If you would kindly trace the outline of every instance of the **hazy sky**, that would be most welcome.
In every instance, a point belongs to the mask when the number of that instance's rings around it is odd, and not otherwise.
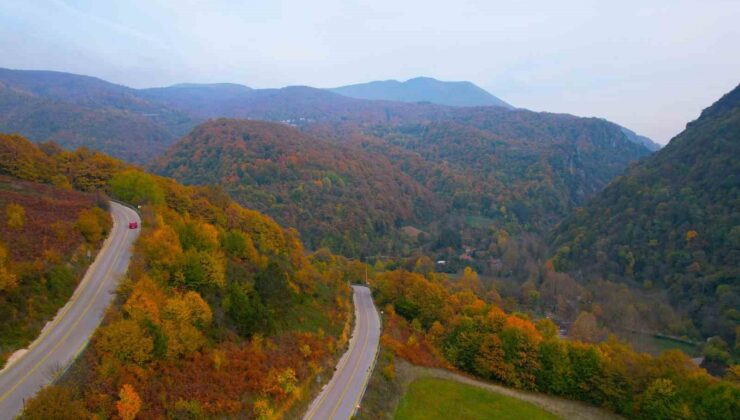
[[[406,79],[421,75],[447,80],[470,80],[514,105],[531,109],[605,117],[665,144],[705,107],[740,83],[740,1],[708,0],[533,1],[333,0],[288,1],[106,0],[1,0],[0,5],[0,67],[57,70],[91,75],[134,87],[162,86],[181,82],[238,82],[253,87],[278,87],[297,84],[325,87],[382,79]]]

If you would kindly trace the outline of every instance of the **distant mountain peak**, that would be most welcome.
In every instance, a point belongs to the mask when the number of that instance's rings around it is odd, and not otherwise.
[[[403,81],[393,80],[376,81],[365,83],[345,86],[329,89],[333,92],[346,96],[361,99],[397,101],[402,102],[428,102],[443,105],[463,107],[480,106],[497,106],[512,109],[512,106],[471,82],[467,81],[441,81],[432,77],[420,76]]]

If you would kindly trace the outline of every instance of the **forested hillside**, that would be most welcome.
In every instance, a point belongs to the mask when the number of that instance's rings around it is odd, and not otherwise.
[[[617,125],[600,120],[488,107],[448,110],[433,123],[404,112],[391,122],[375,121],[373,114],[335,119],[331,113],[328,121],[298,124],[307,135],[285,125],[234,120],[223,120],[202,125],[175,146],[152,167],[158,172],[189,183],[222,185],[242,203],[263,210],[282,222],[299,229],[312,247],[327,246],[346,255],[404,254],[417,245],[443,258],[461,253],[464,245],[483,252],[477,264],[480,270],[492,265],[500,255],[486,254],[495,238],[491,230],[501,230],[514,236],[526,232],[542,233],[604,186],[631,162],[650,153],[647,149],[630,141]],[[278,104],[260,105],[257,114]],[[406,227],[404,236],[398,231]]]
[[[45,249],[37,244],[55,245],[66,233],[70,241],[97,240],[104,234],[106,217],[94,226],[99,211],[89,210],[91,217],[84,216],[88,196],[69,189],[108,194],[132,205],[141,205],[143,226],[126,279],[121,283],[118,302],[94,336],[88,348],[59,384],[45,389],[25,407],[27,418],[143,417],[281,416],[307,403],[319,375],[335,364],[335,355],[346,342],[349,329],[349,280],[360,277],[358,265],[324,252],[307,256],[295,231],[283,229],[267,216],[238,206],[224,194],[210,188],[183,187],[171,180],[153,176],[106,156],[85,151],[66,152],[49,143],[38,148],[19,136],[3,136],[1,200],[10,198],[28,205],[26,225],[17,206],[10,206],[7,226],[0,227],[4,241],[7,229],[21,229],[28,234],[29,249]],[[2,271],[5,287],[0,293],[12,306],[2,305],[14,318],[4,318],[2,333],[14,338],[6,323],[16,329],[28,323],[13,307],[13,294],[31,288],[36,305],[48,304],[41,298],[46,294],[64,302],[51,292],[75,287],[64,282],[68,265],[62,262],[59,275],[47,261],[69,257],[67,242],[56,254],[50,251],[21,267],[18,257],[25,247],[3,252]],[[38,226],[36,216],[58,204],[60,208],[81,209],[76,219],[60,211],[60,221],[47,231]],[[46,207],[40,210],[30,205],[40,200]],[[33,284],[31,274],[39,272],[40,280]],[[81,233],[75,233],[70,223],[75,223]]]
[[[46,165],[50,159],[29,142],[19,137],[0,135],[0,367],[14,351],[28,345],[39,333],[41,329],[68,300],[92,259],[90,258],[105,238],[111,222],[105,207],[106,203],[94,194],[72,191],[65,177],[54,177]]]
[[[557,270],[571,273],[580,281],[586,283],[604,279],[620,282],[642,291],[665,290],[671,302],[678,311],[689,315],[703,336],[721,335],[731,346],[737,347],[736,336],[740,336],[740,194],[740,87],[733,90],[707,109],[667,146],[652,156],[637,164],[557,228],[552,238],[553,262]]]
[[[65,73],[46,71],[27,71],[0,69],[0,132],[20,133],[35,141],[53,140],[69,149],[85,146],[92,149],[102,151],[132,162],[143,162],[160,153],[178,137],[184,134],[195,124],[189,115],[148,100],[139,94],[137,90],[107,82],[96,78]]]
[[[404,242],[397,229],[401,225],[427,223],[442,214],[443,204],[430,190],[396,167],[382,154],[373,154],[348,144],[339,144],[305,134],[294,128],[283,124],[258,121],[219,119],[199,126],[153,165],[156,171],[176,178],[185,183],[222,185],[228,193],[243,205],[270,214],[280,222],[297,228],[310,246],[315,249],[325,246],[347,255],[359,255],[379,251],[389,253],[401,251],[398,246]]]
[[[514,214],[510,217],[520,224],[538,228],[548,227],[553,221],[558,220],[575,204],[582,203],[625,169],[629,163],[649,154],[645,148],[630,142],[616,125],[597,119],[578,118],[573,116],[523,111],[509,111],[490,108],[475,108],[455,111],[447,119],[427,123],[390,125],[378,125],[367,131],[393,145],[418,153],[427,161],[446,164],[463,175],[468,184],[449,193],[454,205],[486,217],[505,217],[510,210]]]

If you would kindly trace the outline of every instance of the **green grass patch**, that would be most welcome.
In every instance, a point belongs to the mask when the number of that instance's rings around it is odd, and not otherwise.
[[[523,419],[557,419],[558,417],[538,407],[526,402],[492,392],[481,388],[452,381],[432,378],[414,380],[403,397],[395,414],[395,419],[403,420],[412,419],[463,419],[467,420],[484,419],[510,419],[514,420]]]
[[[661,337],[657,337],[649,334],[633,333],[629,333],[625,335],[629,342],[637,351],[646,352],[656,356],[664,351],[676,349],[681,351],[692,357],[696,357],[701,355],[701,348],[698,346],[683,342]]]

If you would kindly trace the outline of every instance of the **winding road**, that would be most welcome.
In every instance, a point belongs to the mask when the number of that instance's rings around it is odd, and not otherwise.
[[[132,245],[140,231],[127,228],[129,221],[135,221],[141,224],[138,214],[133,210],[117,203],[110,203],[110,209],[113,220],[113,227],[103,246],[67,304],[61,308],[51,323],[44,328],[41,334],[29,347],[28,351],[0,372],[0,420],[12,419],[22,410],[24,402],[30,398],[41,388],[50,383],[78,356],[88,343],[91,336],[100,323],[107,308],[113,299],[120,278],[126,273],[132,250]]]
[[[361,400],[373,369],[380,336],[380,320],[369,289],[363,286],[353,286],[353,298],[355,309],[355,327],[347,351],[340,360],[332,378],[312,404],[303,420],[322,419],[348,419],[352,417]]]

